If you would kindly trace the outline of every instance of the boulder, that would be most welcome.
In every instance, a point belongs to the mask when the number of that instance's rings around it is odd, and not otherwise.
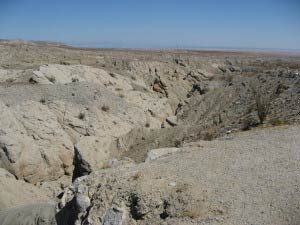
[[[120,225],[124,224],[124,215],[126,215],[126,210],[122,208],[117,207],[113,207],[113,208],[108,209],[104,217],[103,221],[103,225]]]
[[[110,137],[102,137],[88,136],[81,139],[75,146],[75,167],[73,177],[75,179],[80,176],[86,175],[96,170],[102,169],[106,165],[109,158],[109,152],[112,142],[113,144],[113,139]]]
[[[169,116],[171,117],[167,117],[166,120],[171,126],[177,126],[178,124],[177,120],[177,116]]]

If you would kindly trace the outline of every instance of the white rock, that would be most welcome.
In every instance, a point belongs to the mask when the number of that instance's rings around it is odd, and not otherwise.
[[[177,116],[169,116],[171,117],[167,117],[166,120],[171,126],[177,126],[178,122],[177,124]]]
[[[146,161],[151,161],[166,155],[171,154],[175,152],[179,151],[179,148],[175,148],[175,147],[173,148],[163,148],[150,150],[147,155],[147,157],[145,161],[148,162]]]
[[[77,209],[81,212],[85,212],[90,205],[91,203],[89,197],[85,195],[80,195],[76,196],[76,203]]]

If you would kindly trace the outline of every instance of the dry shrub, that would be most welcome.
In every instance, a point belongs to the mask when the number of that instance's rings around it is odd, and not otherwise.
[[[61,61],[63,60],[59,61],[59,64],[62,65],[70,65],[70,63],[65,61]]]
[[[113,73],[111,72],[110,72],[109,75],[114,78],[117,76]]]
[[[288,123],[289,122],[283,119],[278,118],[274,118],[270,120],[269,123],[273,126],[278,126],[287,125]]]
[[[255,100],[257,108],[257,112],[261,125],[264,122],[269,112],[270,107],[271,99],[269,96],[259,93],[258,92],[255,96]]]
[[[233,81],[233,75],[231,74],[227,74],[225,75],[220,77],[219,79],[223,81],[225,81],[229,83]]]
[[[102,111],[108,112],[110,110],[109,106],[105,105],[104,104],[101,108]]]
[[[249,117],[251,118],[247,118],[242,121],[242,125],[241,130],[244,131],[250,130],[252,127],[256,127],[258,125],[257,120],[256,122],[253,118]]]
[[[182,217],[188,217],[192,219],[195,219],[199,217],[200,215],[199,209],[198,211],[196,208],[192,208],[194,209],[185,210],[182,215],[184,216]]]
[[[53,77],[48,78],[49,81],[53,83],[57,82],[56,81],[56,78],[52,76]]]
[[[15,80],[13,78],[9,78],[5,81],[8,83],[11,83]]]
[[[210,141],[217,136],[217,129],[214,127],[209,127],[206,131],[204,135],[204,140]]]
[[[107,169],[111,168],[108,161],[105,161],[102,166],[101,169]]]
[[[256,81],[256,83],[252,82],[250,85],[251,89],[252,89],[256,106],[257,110],[257,114],[259,118],[261,125],[265,120],[266,118],[269,113],[269,111],[272,99],[274,97],[275,93],[275,92],[273,89],[271,92],[267,93],[268,92],[263,92],[264,88],[260,86]]]
[[[40,103],[45,104],[46,103],[46,99],[45,98],[41,98],[40,101]]]
[[[180,184],[182,185],[178,185],[176,189],[177,194],[178,193],[187,192],[188,190],[188,184]]]
[[[182,146],[182,141],[180,140],[175,140],[174,146],[177,147],[177,148]]]
[[[72,83],[79,82],[79,79],[74,77],[72,79]]]
[[[133,180],[137,180],[142,176],[142,172],[140,171],[138,171],[132,176]]]
[[[80,120],[84,120],[85,118],[85,113],[84,112],[80,112],[78,116],[78,117]]]

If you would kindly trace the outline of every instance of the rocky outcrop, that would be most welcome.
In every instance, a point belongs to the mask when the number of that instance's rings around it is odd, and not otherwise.
[[[6,169],[19,178],[32,183],[43,181],[55,180],[65,175],[73,175],[74,145],[76,150],[75,163],[78,167],[78,157],[83,162],[88,162],[90,170],[96,170],[104,167],[110,156],[110,142],[127,133],[134,127],[147,126],[151,128],[159,128],[162,120],[172,114],[172,110],[165,98],[160,98],[153,93],[145,93],[146,84],[140,79],[134,81],[116,73],[112,75],[103,70],[79,65],[74,66],[56,65],[48,64],[32,72],[32,76],[27,80],[28,84],[19,88],[15,85],[5,87],[0,90],[4,97],[1,103],[1,114],[0,119],[2,125],[0,135],[1,156],[0,166]],[[7,75],[2,71],[3,76]],[[9,71],[13,74],[17,72]]]
[[[2,125],[1,129],[0,138],[1,147],[0,154],[1,154],[0,165],[12,173],[20,179],[24,179],[32,183],[45,180],[53,180],[58,178],[67,173],[71,173],[73,166],[73,154],[72,147],[73,145],[68,136],[61,127],[57,120],[55,115],[45,106],[36,102],[28,102],[12,107],[8,106],[2,103],[0,108],[1,112],[0,120]]]

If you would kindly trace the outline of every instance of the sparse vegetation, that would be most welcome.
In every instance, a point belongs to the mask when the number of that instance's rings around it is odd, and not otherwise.
[[[8,83],[11,83],[15,80],[13,78],[9,78],[5,81]]]
[[[107,112],[110,110],[110,107],[106,105],[103,105],[101,108],[102,111]]]
[[[59,64],[62,65],[70,65],[70,63],[65,61],[61,61],[63,60],[59,61]]]
[[[53,76],[52,76],[48,78],[49,81],[53,83],[57,82],[56,81],[56,78]]]
[[[274,118],[270,120],[269,123],[273,126],[278,126],[287,125],[288,123],[289,122],[285,120],[280,118]]]
[[[104,163],[103,161],[102,169],[107,169],[111,168],[109,163],[110,162],[106,161]]]
[[[29,83],[33,84],[37,83],[32,77],[29,79]]]
[[[235,77],[231,74],[227,74],[225,73],[224,75],[220,77],[220,79],[225,81],[229,83],[231,83],[233,81],[233,77]]]
[[[241,130],[245,131],[249,130],[253,127],[256,127],[258,125],[256,121],[252,118],[247,118],[242,121],[242,125]]]
[[[74,77],[72,79],[72,83],[79,82],[79,79]]]
[[[272,99],[273,98],[275,93],[273,90],[269,90],[269,92],[263,90],[265,89],[262,87],[257,83],[252,82],[250,85],[251,89],[252,89],[256,106],[257,114],[259,118],[261,124],[263,124],[268,115]]]
[[[255,97],[255,101],[256,103],[258,116],[260,120],[261,125],[265,120],[269,112],[270,104],[271,101],[269,97],[260,93],[257,93]]]
[[[194,209],[185,210],[183,213],[183,217],[188,217],[192,219],[195,219],[199,217],[200,215],[200,214],[197,208],[192,208]]]
[[[40,101],[40,103],[45,104],[46,103],[46,99],[45,98],[41,98]]]
[[[142,172],[140,171],[138,171],[132,176],[133,180],[137,180],[142,177]]]
[[[78,117],[80,120],[84,120],[86,115],[85,114],[84,112],[80,112],[78,116]]]
[[[182,145],[182,141],[180,140],[175,140],[174,146],[177,147],[181,147]]]
[[[114,78],[116,77],[115,73],[109,72],[109,75]]]
[[[212,127],[209,127],[206,131],[204,135],[204,140],[210,141],[217,136],[217,132],[216,128]]]
[[[178,185],[177,189],[176,187],[176,192],[178,193],[182,193],[187,191],[188,189],[188,185],[186,184],[180,184],[182,185]]]

